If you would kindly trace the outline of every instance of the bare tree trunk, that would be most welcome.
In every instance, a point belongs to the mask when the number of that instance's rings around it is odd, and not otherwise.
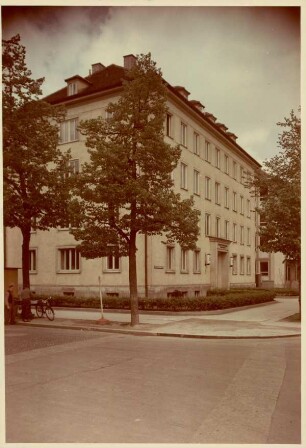
[[[23,284],[23,288],[30,288],[30,284],[29,269],[30,269],[29,262],[29,249],[30,245],[31,229],[27,227],[21,229],[23,238],[22,249],[22,266]]]
[[[136,232],[131,232],[130,236],[129,251],[129,277],[130,293],[131,315],[131,325],[134,326],[139,324],[138,296],[137,285],[137,277],[136,254]]]

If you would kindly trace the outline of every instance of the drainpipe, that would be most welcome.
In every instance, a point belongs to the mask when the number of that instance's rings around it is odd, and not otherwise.
[[[145,237],[145,258],[144,262],[145,276],[145,297],[148,298],[148,259],[147,261],[148,253],[148,237],[146,231],[144,235]]]

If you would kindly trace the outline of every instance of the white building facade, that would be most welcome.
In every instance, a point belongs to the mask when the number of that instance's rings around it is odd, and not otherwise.
[[[165,122],[165,142],[175,145],[180,144],[182,151],[180,160],[173,174],[174,188],[183,198],[194,197],[195,206],[200,212],[200,234],[196,251],[186,251],[177,245],[167,245],[162,237],[139,235],[137,242],[138,296],[166,296],[180,291],[181,295],[202,296],[210,288],[255,287],[257,266],[255,201],[246,185],[247,178],[261,165],[238,145],[235,136],[211,114],[206,112],[204,106],[198,101],[189,99],[189,93],[184,87],[173,87],[167,83],[168,97],[168,112]],[[77,243],[67,227],[33,232],[31,236],[30,267],[31,289],[37,292],[91,296],[98,294],[99,276],[104,295],[129,295],[128,258],[109,257],[92,260],[83,259],[77,249]],[[53,105],[63,104],[68,113],[60,129],[60,146],[63,150],[72,149],[71,169],[75,172],[81,171],[83,162],[89,160],[84,137],[79,134],[77,128],[80,121],[101,116],[106,118],[106,106],[121,95],[123,70],[128,70],[134,59],[133,55],[124,56],[124,67],[113,65],[105,67],[101,64],[94,64],[90,75],[84,78],[78,75],[67,79],[65,87],[46,98]],[[8,265],[21,266],[21,236],[17,229],[7,229],[6,234],[6,256]]]

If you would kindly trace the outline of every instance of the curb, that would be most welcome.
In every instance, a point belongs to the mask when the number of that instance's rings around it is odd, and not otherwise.
[[[260,336],[256,335],[256,336],[247,335],[249,336],[235,336],[227,335],[229,336],[213,335],[197,335],[178,333],[165,333],[156,331],[134,330],[104,328],[89,326],[88,327],[82,326],[65,325],[57,324],[51,324],[29,323],[21,322],[17,325],[37,327],[42,327],[64,329],[101,332],[108,333],[112,333],[127,334],[139,336],[148,336],[171,337],[182,338],[205,339],[273,339],[277,338],[300,337],[302,334],[288,334],[282,335]]]

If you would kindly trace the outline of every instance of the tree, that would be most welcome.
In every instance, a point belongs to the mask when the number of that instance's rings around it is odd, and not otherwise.
[[[260,250],[267,252],[282,252],[286,260],[296,262],[298,267],[299,277],[300,275],[301,261],[301,120],[292,110],[289,117],[284,119],[284,122],[277,123],[283,130],[278,139],[278,146],[281,150],[279,154],[264,162],[262,171],[258,171],[253,182],[253,188],[260,193],[260,203],[258,209],[261,219],[264,223],[259,229],[260,243]]]
[[[3,87],[2,91],[3,107],[3,168],[4,190],[4,225],[11,228],[18,227],[21,231],[23,240],[22,247],[22,261],[23,287],[29,287],[29,252],[31,229],[37,229],[44,230],[57,225],[67,205],[68,193],[68,185],[64,175],[70,155],[61,153],[58,148],[58,122],[63,119],[63,110],[54,108],[44,101],[39,100],[43,78],[35,80],[31,78],[31,71],[27,69],[25,58],[26,54],[25,47],[20,44],[20,36],[16,35],[10,39],[2,41],[2,63],[3,67],[2,78]]]
[[[101,117],[85,121],[80,124],[80,132],[87,136],[86,143],[90,156],[90,162],[84,165],[76,186],[76,193],[78,197],[71,208],[72,214],[80,218],[80,226],[71,232],[80,242],[81,255],[87,258],[103,257],[112,254],[129,257],[129,275],[131,310],[131,324],[136,326],[139,322],[137,288],[136,254],[137,253],[137,234],[156,235],[164,234],[167,241],[177,241],[186,248],[194,248],[198,237],[198,211],[193,209],[193,199],[181,200],[180,195],[174,193],[171,175],[179,160],[181,151],[179,147],[170,146],[164,142],[163,126],[167,109],[166,102],[166,90],[159,70],[149,54],[138,56],[134,67],[126,73],[122,94],[116,103],[109,103],[107,110],[109,118],[105,120]]]

